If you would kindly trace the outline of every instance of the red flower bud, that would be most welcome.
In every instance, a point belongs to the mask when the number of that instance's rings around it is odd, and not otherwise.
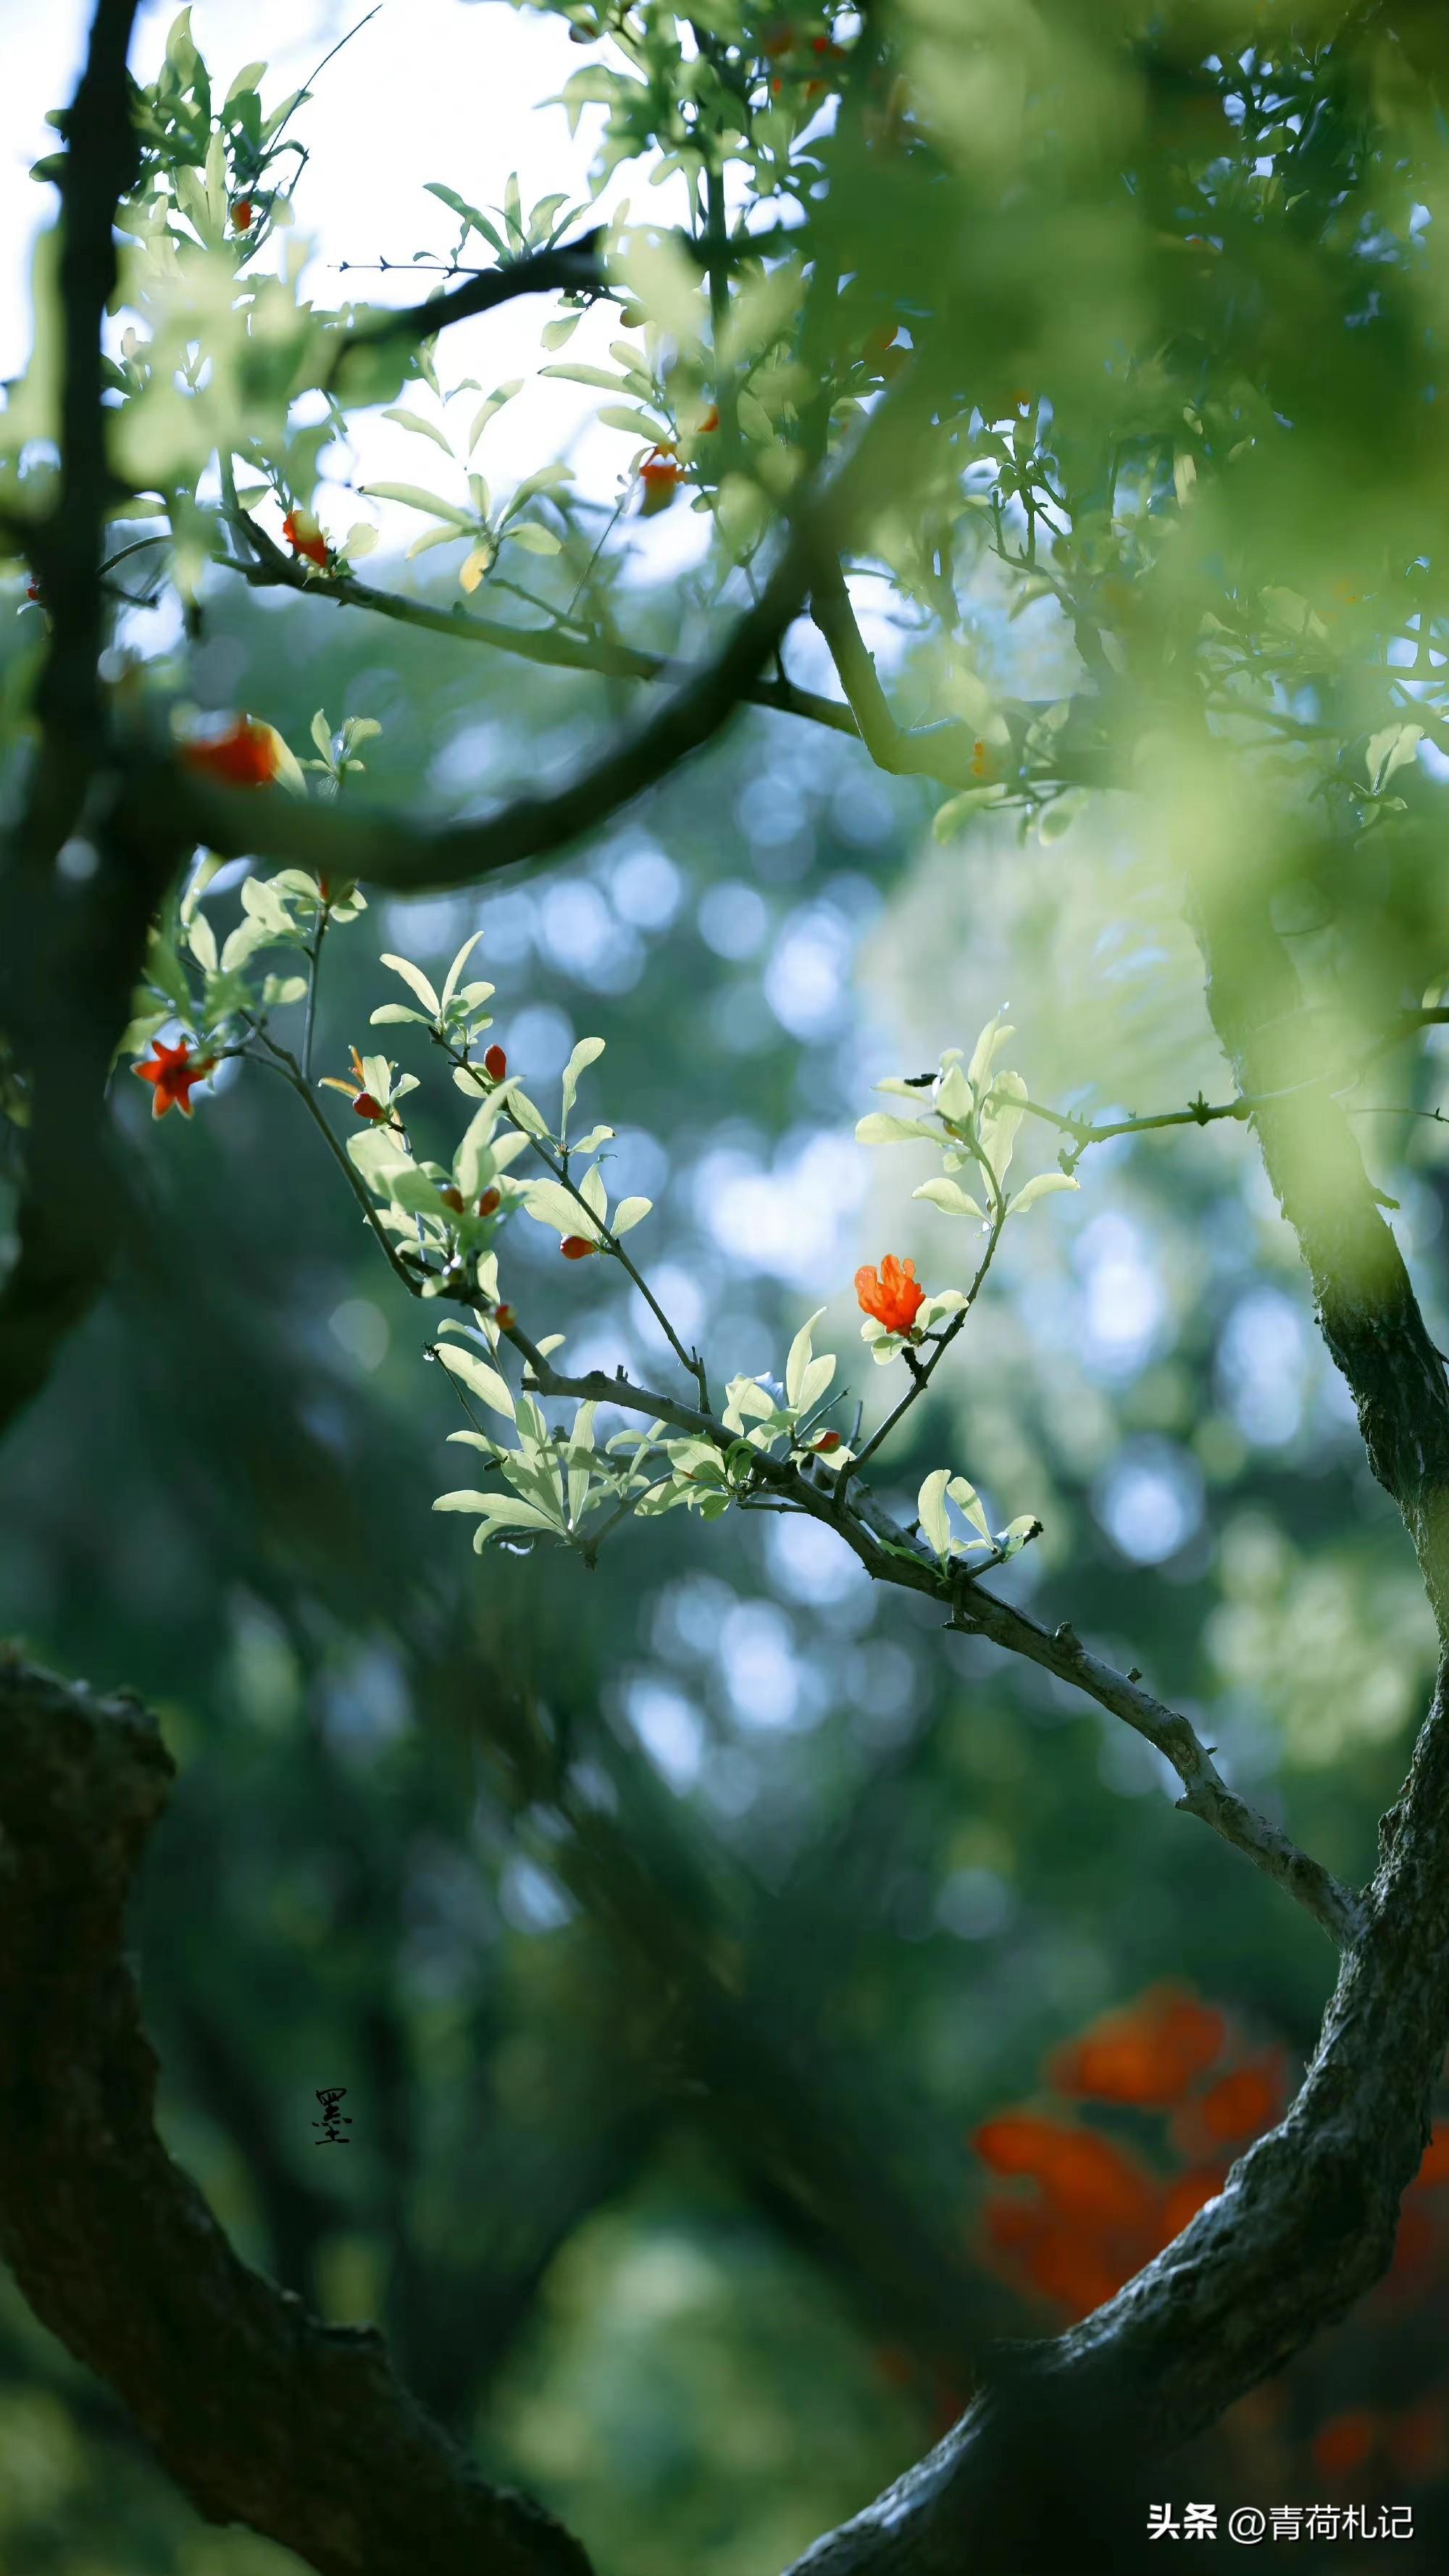
[[[714,433],[719,427],[719,414],[717,406],[711,404],[698,424],[697,435],[706,435]]]
[[[464,1201],[461,1191],[454,1186],[447,1186],[439,1192],[441,1203],[456,1213],[463,1213]]]
[[[32,579],[27,586],[27,599],[31,602],[38,603],[41,599],[41,586],[37,580]]]
[[[578,1260],[591,1255],[597,1250],[597,1246],[589,1239],[575,1235],[564,1237],[560,1248],[563,1257],[570,1260]]]
[[[242,197],[233,204],[231,211],[231,221],[233,230],[237,233],[244,233],[250,229],[254,216],[253,201],[248,197]]]
[[[374,1096],[364,1090],[357,1093],[353,1100],[353,1109],[355,1114],[364,1119],[374,1121],[381,1119],[386,1114],[381,1105]]]
[[[511,1330],[516,1323],[516,1310],[510,1303],[504,1302],[499,1304],[495,1310],[494,1320],[500,1329],[504,1331]]]
[[[477,1212],[480,1217],[487,1217],[495,1213],[501,1203],[501,1194],[496,1187],[489,1187],[479,1199]]]
[[[501,1045],[493,1044],[486,1051],[483,1061],[485,1070],[494,1082],[500,1082],[504,1079],[507,1069],[507,1059],[505,1051]]]
[[[330,880],[324,875],[319,875],[317,881],[319,896],[323,904],[330,904]]]
[[[838,1431],[827,1430],[812,1444],[816,1453],[829,1453],[841,1446],[842,1436]]]

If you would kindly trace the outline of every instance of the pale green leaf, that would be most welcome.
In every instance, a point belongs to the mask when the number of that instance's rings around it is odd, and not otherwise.
[[[920,1487],[917,1506],[920,1528],[938,1559],[944,1561],[949,1557],[951,1544],[946,1506],[946,1492],[951,1472],[943,1467],[929,1474]]]
[[[1079,1189],[1080,1185],[1075,1177],[1057,1171],[1040,1174],[1027,1181],[1009,1202],[1009,1214],[1023,1212],[1041,1198],[1054,1192]]]
[[[588,1037],[578,1041],[573,1048],[562,1076],[562,1117],[566,1121],[575,1103],[579,1076],[603,1054],[606,1042],[600,1037]]]
[[[534,521],[521,521],[508,526],[503,533],[503,541],[517,543],[524,551],[539,555],[555,555],[562,551],[562,540],[557,534]]]
[[[974,1198],[953,1181],[944,1177],[936,1177],[925,1182],[911,1193],[914,1198],[928,1201],[947,1213],[983,1220],[985,1213]]]
[[[379,961],[401,977],[434,1018],[440,1015],[441,1007],[438,996],[426,975],[412,962],[395,954],[383,953]]]
[[[472,1352],[450,1343],[438,1345],[437,1355],[444,1365],[485,1404],[511,1421],[516,1419],[515,1398],[501,1374]]]
[[[460,530],[471,533],[474,523],[471,514],[427,489],[409,484],[387,482],[361,487],[365,497],[393,501],[449,522]]]
[[[399,405],[385,409],[381,416],[414,433],[431,439],[451,460],[453,453],[450,441],[439,426],[404,406]]]

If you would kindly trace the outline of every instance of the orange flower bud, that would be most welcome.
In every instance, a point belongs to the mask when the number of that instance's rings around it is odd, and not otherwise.
[[[578,1260],[596,1253],[597,1247],[594,1242],[581,1236],[572,1235],[564,1238],[560,1247],[563,1258],[570,1260]]]
[[[828,1454],[841,1446],[842,1436],[838,1431],[828,1430],[817,1438],[813,1444],[814,1451],[818,1454]]]
[[[477,1212],[480,1217],[488,1217],[495,1213],[501,1203],[501,1194],[496,1187],[489,1187],[479,1199]]]
[[[485,1070],[494,1082],[500,1082],[504,1079],[507,1069],[507,1059],[505,1051],[501,1045],[493,1044],[486,1051],[483,1061]]]
[[[231,209],[231,222],[234,232],[242,234],[250,230],[254,217],[254,205],[251,198],[244,196],[235,201]]]
[[[500,1329],[504,1331],[511,1330],[516,1323],[516,1310],[510,1303],[504,1302],[497,1306],[494,1319]]]
[[[720,423],[720,418],[717,406],[711,404],[698,424],[697,435],[708,435],[718,430]]]
[[[463,1194],[454,1186],[447,1186],[439,1192],[441,1203],[456,1213],[462,1213],[464,1208]]]
[[[355,1095],[352,1105],[355,1114],[366,1120],[375,1121],[384,1117],[386,1113],[374,1096],[364,1090]]]

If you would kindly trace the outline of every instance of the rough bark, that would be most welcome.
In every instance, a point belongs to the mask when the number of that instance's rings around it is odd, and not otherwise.
[[[128,1697],[101,1698],[10,1658],[0,1665],[0,2250],[39,2320],[118,2393],[168,2474],[211,2522],[241,2522],[294,2550],[325,2576],[477,2576],[589,2576],[584,2550],[534,2502],[490,2485],[396,2378],[376,2330],[328,2327],[238,2259],[195,2185],[168,2155],[153,2127],[156,2061],[141,2027],[137,1991],[123,1952],[126,1893],[174,1773],[154,1719]]]

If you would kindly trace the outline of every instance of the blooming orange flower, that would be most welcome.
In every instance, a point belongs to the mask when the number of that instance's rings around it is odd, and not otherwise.
[[[280,766],[272,728],[243,715],[223,736],[186,744],[181,755],[188,765],[222,784],[235,787],[258,787],[274,783]]]
[[[639,469],[639,479],[643,487],[641,515],[647,518],[656,515],[669,506],[675,497],[680,479],[680,470],[677,458],[671,452],[658,447]]]
[[[132,1070],[140,1078],[153,1084],[153,1116],[160,1119],[175,1104],[188,1119],[193,1115],[190,1092],[197,1082],[205,1080],[213,1070],[215,1058],[194,1056],[188,1041],[170,1047],[158,1039],[153,1041],[153,1055],[151,1060],[133,1065]]]
[[[903,1264],[894,1254],[886,1254],[878,1274],[874,1266],[862,1266],[855,1274],[855,1288],[862,1311],[878,1320],[890,1333],[907,1334],[912,1328],[915,1317],[924,1300],[925,1291],[916,1283],[914,1261],[908,1258]]]
[[[355,1079],[351,1081],[336,1077],[321,1077],[321,1087],[336,1088],[348,1096],[355,1114],[371,1123],[387,1119],[392,1124],[391,1115],[365,1086],[363,1063],[358,1049],[354,1046],[349,1050]]]
[[[1175,2106],[1221,2054],[1227,2034],[1224,2015],[1171,1984],[1150,1989],[1131,2009],[1103,2016],[1082,2035],[1059,2050],[1051,2061],[1049,2075],[1055,2088],[1067,2094],[1157,2109]],[[1238,2133],[1210,2126],[1208,2136],[1215,2139]]]
[[[330,551],[320,525],[310,512],[297,508],[288,513],[283,522],[283,534],[295,557],[304,557],[325,571],[330,563]]]

